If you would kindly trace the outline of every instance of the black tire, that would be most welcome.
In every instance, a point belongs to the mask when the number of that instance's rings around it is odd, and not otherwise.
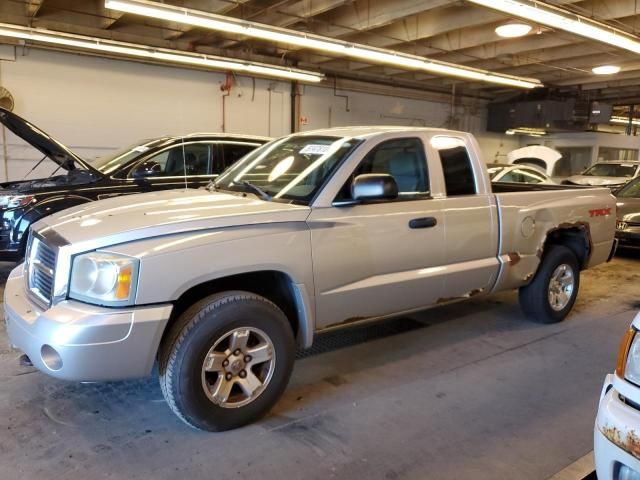
[[[249,292],[231,291],[212,295],[193,305],[178,318],[160,348],[159,359],[160,384],[165,398],[173,412],[186,423],[195,428],[210,431],[222,431],[236,428],[255,421],[267,413],[277,401],[285,389],[292,371],[296,347],[291,327],[284,313],[269,300]],[[207,354],[216,342],[224,341],[229,332],[243,328],[252,329],[266,335],[272,344],[274,356],[270,378],[261,392],[246,405],[230,408],[214,403],[205,389],[203,367]]]
[[[535,322],[547,324],[556,323],[562,321],[572,309],[578,293],[580,281],[580,270],[578,261],[575,255],[569,248],[559,245],[552,245],[545,254],[533,280],[526,286],[519,288],[519,301],[524,314]],[[549,299],[549,292],[552,275],[560,265],[567,265],[573,272],[573,288],[567,304],[562,309],[554,309]]]

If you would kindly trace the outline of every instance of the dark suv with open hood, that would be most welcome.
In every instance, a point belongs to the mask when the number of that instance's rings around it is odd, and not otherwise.
[[[0,121],[6,128],[45,155],[32,170],[47,159],[56,163],[49,177],[32,180],[14,181],[0,184],[0,260],[19,261],[24,255],[27,232],[30,225],[43,217],[64,209],[84,203],[114,196],[175,188],[197,188],[205,185],[238,159],[269,140],[269,138],[239,135],[201,133],[184,136],[167,136],[155,139],[142,141],[120,152],[91,161],[86,161],[44,132],[16,114],[0,108]]]

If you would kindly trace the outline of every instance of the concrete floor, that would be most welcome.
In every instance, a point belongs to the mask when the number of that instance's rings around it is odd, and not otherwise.
[[[415,317],[422,324],[397,322],[370,329],[352,331],[340,337],[326,337],[318,343],[324,351],[298,360],[291,384],[273,413],[258,424],[224,434],[207,434],[190,429],[173,416],[163,400],[156,378],[133,382],[83,385],[57,381],[16,363],[17,352],[10,350],[3,326],[0,337],[0,479],[59,479],[181,479],[330,479],[546,479],[592,450],[592,427],[603,376],[613,370],[619,339],[640,306],[640,254],[625,254],[583,275],[579,299],[572,315],[562,324],[547,326],[526,322],[517,306],[517,295],[512,292],[435,309]],[[406,332],[362,342],[365,338],[387,334],[399,325]]]

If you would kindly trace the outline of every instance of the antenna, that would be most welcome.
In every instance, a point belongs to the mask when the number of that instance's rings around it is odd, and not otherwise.
[[[189,189],[188,188],[187,173],[186,158],[185,147],[184,136],[182,136],[182,143],[183,163],[183,170],[184,180],[185,190]]]

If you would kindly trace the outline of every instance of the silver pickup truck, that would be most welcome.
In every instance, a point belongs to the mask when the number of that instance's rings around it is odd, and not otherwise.
[[[189,425],[206,430],[226,430],[256,420],[272,407],[288,384],[296,349],[310,347],[316,333],[508,289],[519,289],[523,312],[537,322],[560,322],[570,311],[578,294],[580,271],[608,260],[614,249],[615,201],[608,189],[504,184],[492,188],[477,143],[469,133],[427,128],[353,127],[294,134],[263,145],[228,170],[206,189],[165,191],[115,198],[76,207],[50,216],[33,225],[25,263],[13,270],[6,284],[4,306],[9,337],[41,371],[59,378],[78,381],[103,381],[147,376],[158,361],[161,387],[171,409]]]

